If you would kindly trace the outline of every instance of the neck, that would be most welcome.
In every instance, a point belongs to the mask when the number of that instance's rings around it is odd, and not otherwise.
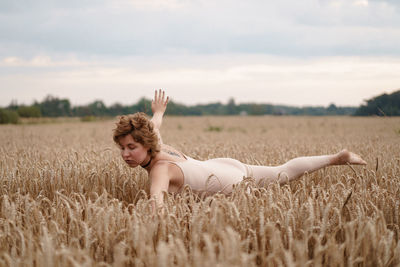
[[[145,164],[140,166],[143,168],[146,168],[151,164],[152,158],[150,155],[149,161]]]

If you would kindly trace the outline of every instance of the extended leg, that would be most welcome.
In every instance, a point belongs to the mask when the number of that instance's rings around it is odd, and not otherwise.
[[[359,156],[346,150],[343,150],[336,154],[319,156],[301,157],[293,159],[282,165],[272,167],[266,166],[246,165],[249,170],[251,176],[256,179],[256,182],[260,184],[266,184],[277,181],[281,184],[298,178],[307,172],[310,173],[327,166],[351,164],[363,165],[367,163]]]

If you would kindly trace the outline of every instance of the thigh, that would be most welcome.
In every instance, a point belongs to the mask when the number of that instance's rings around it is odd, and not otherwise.
[[[262,185],[265,183],[268,183],[277,179],[278,179],[280,173],[280,169],[277,167],[273,166],[269,166],[249,165],[245,164],[245,165],[248,170],[248,176],[253,178],[255,179],[257,184]]]

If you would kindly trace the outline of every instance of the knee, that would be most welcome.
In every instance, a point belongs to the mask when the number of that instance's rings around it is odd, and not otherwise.
[[[284,172],[283,170],[281,171],[277,174],[277,179],[282,185],[282,183],[286,183],[293,179],[292,175],[285,170]]]

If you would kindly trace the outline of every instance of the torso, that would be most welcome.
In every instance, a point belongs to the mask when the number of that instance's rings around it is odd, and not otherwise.
[[[168,192],[175,193],[180,192],[185,185],[189,185],[194,192],[210,194],[221,192],[226,194],[231,192],[234,184],[241,182],[244,177],[249,177],[249,171],[246,165],[237,160],[229,158],[218,158],[201,161],[186,157],[184,154],[170,146],[162,144],[160,151],[153,159],[147,170],[149,174],[150,179],[158,178],[166,183],[168,178]]]
[[[186,161],[185,155],[181,152],[170,146],[165,144],[161,144],[161,150],[153,160],[150,170],[147,170],[150,175],[150,173],[152,168],[156,165],[160,163],[168,163],[168,170],[170,178],[169,184],[168,191],[174,193],[179,191],[183,187],[184,181],[184,177],[182,172],[180,168],[174,164],[169,162],[179,162]]]

